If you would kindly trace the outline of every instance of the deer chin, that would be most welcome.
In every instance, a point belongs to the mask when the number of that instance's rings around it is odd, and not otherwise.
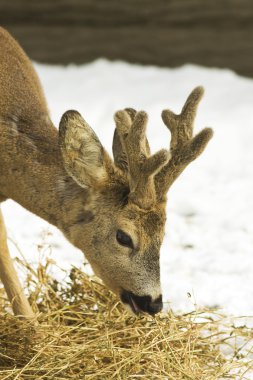
[[[125,304],[125,302],[123,305],[125,309],[130,316],[138,317],[140,314],[141,313],[137,313],[133,310],[132,306],[128,305],[130,304]]]

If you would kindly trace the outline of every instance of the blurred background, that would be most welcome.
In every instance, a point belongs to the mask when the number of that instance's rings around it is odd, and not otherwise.
[[[17,39],[31,58],[36,61],[50,64],[86,63],[100,57],[104,57],[113,60],[122,60],[135,63],[173,67],[188,63],[193,63],[211,67],[229,68],[242,75],[253,76],[253,0],[214,0],[210,1],[196,0],[129,0],[125,1],[109,0],[105,1],[97,0],[0,0],[0,24],[8,29]]]

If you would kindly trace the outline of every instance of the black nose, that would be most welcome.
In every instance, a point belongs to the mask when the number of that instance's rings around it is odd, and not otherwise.
[[[156,298],[153,302],[150,296],[140,296],[136,295],[131,292],[123,291],[121,298],[123,303],[126,303],[130,305],[133,311],[137,314],[140,312],[146,312],[150,314],[151,315],[153,315],[161,311],[163,307],[162,296],[161,294],[157,299]]]

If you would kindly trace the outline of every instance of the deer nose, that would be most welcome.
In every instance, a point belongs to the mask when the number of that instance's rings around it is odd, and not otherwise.
[[[152,315],[153,315],[160,312],[161,310],[162,312],[163,306],[162,295],[160,295],[157,299],[150,303],[148,312]]]
[[[150,296],[143,296],[141,297],[133,295],[134,300],[139,308],[141,309],[141,311],[149,313],[150,315],[154,315],[161,311],[163,307],[162,296],[161,294],[157,299],[156,298],[153,302]]]
[[[127,304],[131,306],[132,309],[135,314],[139,314],[141,312],[146,312],[151,315],[154,315],[162,310],[163,307],[162,296],[161,294],[157,299],[156,298],[153,302],[151,296],[140,296],[136,295],[131,292],[124,291],[121,296],[122,302]]]

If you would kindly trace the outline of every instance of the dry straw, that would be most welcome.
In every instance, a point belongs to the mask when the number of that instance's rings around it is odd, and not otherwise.
[[[64,283],[59,283],[49,275],[50,267],[56,265],[48,261],[45,265],[41,265],[35,270],[25,263],[30,301],[38,315],[39,322],[37,326],[22,319],[11,316],[3,290],[0,294],[0,379],[22,379],[27,380],[52,379],[56,380],[69,379],[103,380],[108,379],[136,379],[187,380],[246,379],[252,365],[251,359],[253,332],[241,323],[236,327],[227,319],[213,311],[196,311],[189,314],[177,316],[170,312],[153,317],[145,316],[136,318],[127,314],[123,307],[115,298],[98,280],[83,273],[74,267]]]

